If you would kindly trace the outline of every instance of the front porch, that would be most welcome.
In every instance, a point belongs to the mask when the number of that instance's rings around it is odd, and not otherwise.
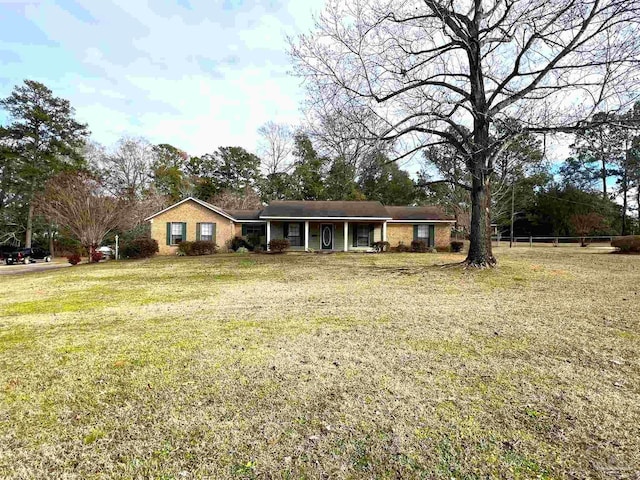
[[[375,221],[296,221],[291,221],[266,221],[266,236],[267,246],[272,239],[288,239],[291,245],[290,249],[296,251],[369,251],[376,241],[386,241],[387,233],[387,222]]]

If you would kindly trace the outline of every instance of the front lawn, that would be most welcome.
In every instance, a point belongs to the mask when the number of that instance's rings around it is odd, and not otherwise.
[[[220,255],[207,257],[157,258],[147,261],[85,265],[48,272],[0,278],[0,478],[445,478],[637,478],[640,466],[640,257],[608,254],[595,248],[498,248],[499,269],[474,272],[435,265],[464,258],[453,254]]]

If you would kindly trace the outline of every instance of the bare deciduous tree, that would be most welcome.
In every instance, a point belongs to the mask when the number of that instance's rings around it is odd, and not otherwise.
[[[331,104],[333,112],[344,115],[366,130],[371,138],[403,145],[406,155],[434,145],[452,144],[465,159],[465,166],[471,177],[471,243],[466,261],[468,265],[482,268],[495,264],[490,238],[491,177],[495,168],[494,159],[511,136],[523,133],[570,131],[577,128],[601,108],[609,111],[627,105],[632,95],[637,94],[638,76],[634,70],[640,57],[640,2],[624,0],[328,0],[325,10],[317,20],[314,32],[291,41],[291,50],[297,73],[306,78],[311,94]],[[519,119],[518,131],[508,129],[510,117]]]
[[[153,145],[143,138],[124,138],[120,139],[112,152],[106,152],[98,148],[93,151],[93,155],[97,156],[99,168],[104,171],[105,185],[113,195],[122,195],[132,198],[141,198],[145,191],[151,183],[153,175],[153,167],[158,157]]]
[[[603,228],[605,224],[604,217],[596,212],[590,212],[592,213],[575,215],[570,218],[571,224],[576,232],[581,238],[581,246],[586,248],[586,236],[592,233],[596,230]]]
[[[241,193],[239,192],[231,190],[226,190],[221,192],[209,200],[210,203],[223,209],[259,209],[263,206],[259,196],[253,188],[246,186]]]
[[[102,184],[90,175],[83,173],[63,173],[54,177],[47,182],[43,192],[37,197],[36,211],[41,214],[49,221],[65,229],[83,245],[90,252],[100,245],[106,235],[120,226],[123,218],[132,207],[124,200],[108,195]]]
[[[258,131],[260,138],[258,149],[259,154],[262,158],[264,171],[264,175],[272,175],[288,171],[292,166],[291,156],[294,146],[292,129],[287,125],[277,123],[270,121],[260,127]]]

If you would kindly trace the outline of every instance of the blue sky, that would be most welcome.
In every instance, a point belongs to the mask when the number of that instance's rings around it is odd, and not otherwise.
[[[269,120],[295,124],[301,117],[299,107],[303,94],[299,79],[289,76],[290,67],[285,36],[308,30],[312,24],[312,13],[320,10],[324,0],[0,0],[0,97],[6,97],[15,85],[28,78],[43,82],[59,96],[69,99],[76,110],[78,119],[89,124],[94,140],[109,146],[123,135],[144,136],[154,143],[170,143],[196,155],[212,151],[219,146],[239,145],[253,151],[256,147],[258,126]]]

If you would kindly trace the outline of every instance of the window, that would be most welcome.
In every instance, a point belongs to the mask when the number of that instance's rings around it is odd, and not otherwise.
[[[293,223],[288,225],[288,230],[287,237],[290,242],[291,246],[302,246],[301,224],[297,223]]]
[[[212,241],[213,239],[213,224],[211,223],[201,223],[200,226],[200,240],[203,241]]]
[[[264,236],[264,231],[265,227],[261,224],[243,224],[243,236],[250,237],[257,237]]]
[[[356,247],[366,247],[370,246],[370,226],[366,224],[359,224],[357,227],[357,236]]]
[[[176,245],[186,239],[183,236],[183,223],[171,223],[170,245]]]
[[[422,224],[417,226],[417,240],[423,240],[429,244],[429,226],[425,224]]]

